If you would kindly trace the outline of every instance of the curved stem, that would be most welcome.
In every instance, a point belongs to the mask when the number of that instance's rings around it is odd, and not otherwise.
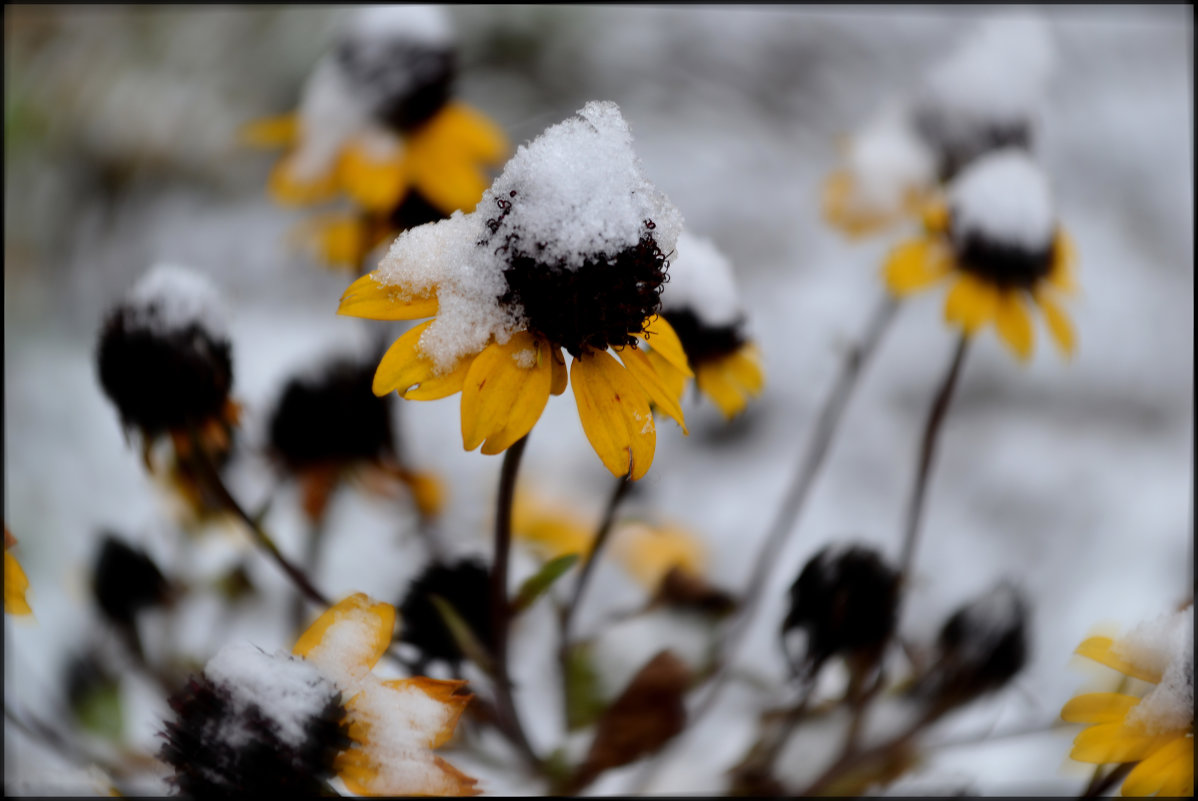
[[[633,484],[627,475],[619,479],[615,489],[610,497],[602,519],[593,538],[591,547],[583,564],[570,601],[563,615],[561,627],[562,644],[564,648],[568,643],[571,625],[595,565],[613,527],[616,509]]]
[[[527,440],[526,435],[505,451],[501,471],[496,511],[495,534],[495,549],[491,572],[490,600],[494,641],[494,681],[499,722],[526,759],[533,765],[539,767],[542,762],[533,750],[521,724],[514,701],[508,665],[508,639],[511,609],[507,593],[508,564],[511,540],[511,521],[516,477]]]

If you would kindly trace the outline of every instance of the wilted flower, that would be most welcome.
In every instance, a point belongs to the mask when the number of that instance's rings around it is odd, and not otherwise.
[[[745,320],[729,261],[710,240],[683,231],[678,238],[677,255],[671,262],[670,281],[662,296],[662,315],[672,326],[682,344],[699,390],[713,401],[727,419],[744,411],[750,398],[760,394],[764,383],[760,349],[745,336]],[[679,383],[685,380],[665,364],[661,372]],[[648,358],[656,365],[663,359],[660,355],[651,351]],[[675,394],[681,394],[683,388],[677,385]]]
[[[476,559],[462,559],[450,565],[432,564],[411,583],[400,605],[400,615],[403,622],[402,640],[415,646],[425,660],[443,660],[454,665],[465,656],[433,599],[438,598],[449,604],[483,646],[489,650],[493,648],[494,642],[490,597],[490,570],[484,562]]]
[[[484,197],[482,210],[409,230],[398,237],[379,269],[350,285],[342,299],[339,313],[381,320],[436,319],[417,325],[398,339],[384,355],[373,381],[376,394],[398,391],[406,399],[433,400],[461,392],[463,446],[489,454],[501,453],[526,435],[539,418],[551,394],[560,394],[572,383],[582,426],[595,451],[614,475],[641,479],[652,462],[656,439],[650,401],[681,424],[684,420],[668,372],[691,375],[675,332],[658,314],[667,261],[683,222],[675,207],[642,176],[628,127],[615,104],[591,102],[577,116],[551,128],[529,145],[522,146]],[[664,358],[656,366],[636,343],[645,341]],[[562,348],[573,356],[569,377]],[[499,210],[486,219],[484,209]]]
[[[17,541],[6,527],[4,542],[4,601],[6,614],[25,616],[32,615],[32,610],[28,603],[26,598],[29,582],[25,573],[15,555],[9,550],[16,545]]]
[[[1077,648],[1077,653],[1113,669],[1131,679],[1153,685],[1144,696],[1117,692],[1086,693],[1069,700],[1060,714],[1064,721],[1088,725],[1076,738],[1070,757],[1085,763],[1137,763],[1122,783],[1123,796],[1193,796],[1194,784],[1194,692],[1193,606],[1140,626],[1119,639],[1099,636],[1087,639]]]
[[[868,664],[874,663],[895,630],[898,593],[898,574],[871,548],[859,545],[828,545],[807,562],[789,590],[790,607],[781,629],[782,637],[797,629],[805,632],[804,674],[813,676],[828,658],[839,655]]]
[[[130,546],[111,534],[105,534],[96,558],[92,575],[92,589],[97,606],[109,621],[122,626],[132,626],[139,611],[165,602],[169,596],[169,584],[153,560],[142,550]]]
[[[926,288],[948,277],[954,280],[945,302],[945,318],[969,336],[993,322],[1001,339],[1022,360],[1031,357],[1035,335],[1026,302],[1037,304],[1056,343],[1068,355],[1075,347],[1074,330],[1056,294],[1075,292],[1073,245],[1062,227],[1057,223],[1047,182],[1039,168],[1022,152],[1009,150],[991,154],[972,163],[948,188],[948,205],[931,207],[925,217],[925,234],[898,246],[885,263],[884,276],[890,292],[901,297]]]

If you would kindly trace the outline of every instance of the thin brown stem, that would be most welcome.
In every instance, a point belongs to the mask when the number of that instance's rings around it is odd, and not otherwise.
[[[1087,787],[1079,797],[1084,798],[1094,798],[1103,796],[1128,775],[1137,763],[1121,763],[1100,777],[1098,769]]]

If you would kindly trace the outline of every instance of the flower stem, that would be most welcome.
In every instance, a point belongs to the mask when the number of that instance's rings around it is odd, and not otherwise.
[[[1079,797],[1084,798],[1093,798],[1103,796],[1130,773],[1137,763],[1131,762],[1117,765],[1099,779],[1100,774],[1097,769],[1088,786]]]
[[[491,572],[490,602],[494,637],[494,681],[499,724],[530,764],[539,769],[542,762],[533,750],[521,724],[514,701],[508,665],[508,639],[511,611],[507,590],[508,565],[511,540],[511,520],[516,477],[527,440],[527,435],[505,450],[501,471],[496,512],[495,535],[495,549]]]

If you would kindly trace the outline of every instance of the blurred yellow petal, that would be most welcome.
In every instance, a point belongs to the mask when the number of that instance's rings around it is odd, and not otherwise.
[[[688,532],[680,528],[668,526],[656,527],[640,523],[633,523],[620,527],[613,535],[612,547],[614,556],[621,562],[629,573],[648,589],[655,590],[669,571],[675,567],[679,567],[694,575],[701,575],[704,569],[705,552],[701,543]]]
[[[376,270],[357,279],[343,292],[337,314],[379,320],[410,320],[433,316],[438,312],[439,305],[434,290],[430,289],[415,293],[400,285],[387,283],[380,279],[380,273]]]
[[[1080,288],[1075,275],[1077,257],[1076,250],[1073,240],[1062,228],[1058,227],[1054,242],[1052,262],[1047,280],[1056,288],[1066,293],[1075,293]]]
[[[298,140],[299,132],[299,124],[298,115],[294,113],[260,119],[247,124],[240,130],[238,138],[242,143],[252,147],[269,148],[282,147],[294,144]]]
[[[1075,351],[1076,345],[1074,330],[1067,314],[1049,295],[1046,291],[1038,290],[1034,294],[1034,299],[1042,311],[1050,333],[1062,352],[1068,356],[1072,356]]]
[[[269,175],[267,189],[270,196],[281,205],[306,205],[328,201],[334,198],[338,190],[336,170],[331,170],[309,179],[300,178],[295,173],[294,156],[286,156],[277,163]]]
[[[5,549],[4,556],[4,602],[6,614],[18,616],[27,616],[32,614],[32,610],[27,601],[26,594],[29,584],[27,577],[15,555]]]
[[[594,525],[581,519],[570,509],[545,508],[526,495],[518,493],[514,504],[512,528],[514,537],[526,543],[546,559],[553,559],[569,554],[580,554],[583,559],[588,558]]]
[[[649,398],[661,411],[673,419],[681,426],[684,433],[688,433],[681,408],[678,403],[677,396],[658,374],[644,352],[638,348],[627,346],[616,352],[626,368]]]
[[[463,103],[450,102],[417,133],[416,137],[433,139],[447,142],[465,158],[487,164],[499,165],[507,154],[509,146],[506,136],[490,119]]]
[[[979,279],[968,273],[962,273],[946,297],[945,310],[946,322],[961,324],[966,334],[973,334],[981,327],[993,320],[998,303],[998,290],[992,285]]]
[[[629,475],[636,481],[645,474],[652,462],[656,440],[654,424],[646,396],[626,369],[605,351],[589,350],[573,360],[570,377],[581,423],[588,440],[606,467],[617,477]]]
[[[893,250],[883,266],[884,281],[891,292],[899,297],[925,288],[945,277],[952,270],[951,256],[943,242],[924,239],[918,239],[902,243]]]
[[[1125,675],[1152,683],[1159,683],[1161,679],[1161,674],[1136,665],[1113,652],[1114,642],[1111,637],[1098,636],[1088,638],[1079,645],[1075,653],[1082,656],[1114,669]]]
[[[365,210],[378,213],[388,213],[397,206],[407,192],[410,180],[406,156],[401,147],[394,155],[379,159],[369,154],[361,144],[350,144],[342,152],[335,170],[341,189]]]
[[[764,372],[762,366],[762,354],[760,348],[751,343],[746,343],[733,353],[724,359],[727,369],[731,376],[749,395],[754,396],[760,394],[764,387]]]
[[[395,608],[388,603],[375,602],[363,593],[357,593],[346,598],[324,612],[297,640],[293,652],[317,665],[320,669],[336,679],[347,678],[355,681],[366,675],[387,649],[392,639],[396,616]]]
[[[742,388],[725,367],[723,361],[700,365],[697,369],[696,383],[700,391],[714,402],[726,419],[730,419],[743,411],[747,407],[748,399]]]
[[[931,233],[944,233],[948,231],[950,220],[950,213],[947,205],[941,197],[922,203],[921,216],[925,230]]]
[[[894,210],[886,210],[870,207],[862,203],[857,196],[856,182],[852,174],[846,170],[837,170],[830,174],[823,184],[821,195],[821,207],[824,218],[828,223],[852,237],[862,237],[876,232],[895,220],[897,216]]]
[[[654,315],[646,320],[641,332],[633,334],[638,338],[645,342],[656,352],[677,369],[689,377],[693,374],[681,342],[673,329],[662,315]]]
[[[995,323],[1000,337],[1019,358],[1026,361],[1033,354],[1034,336],[1031,320],[1023,301],[1019,290],[1000,290],[997,294],[997,302],[995,308]]]
[[[1075,740],[1070,756],[1074,760],[1096,764],[1102,764],[1112,762],[1133,762],[1141,760],[1176,737],[1176,734],[1145,734],[1121,723],[1096,724],[1081,732]]]
[[[1140,702],[1139,698],[1118,693],[1090,693],[1077,696],[1066,703],[1061,712],[1062,720],[1072,723],[1110,723],[1122,721],[1130,709]]]
[[[1143,760],[1129,773],[1122,786],[1122,796],[1144,797],[1159,794],[1163,796],[1191,796],[1193,791],[1194,737],[1179,736]]]
[[[551,361],[546,344],[529,331],[517,332],[507,343],[492,343],[476,357],[467,374],[462,391],[461,420],[463,442],[466,450],[472,450],[487,441],[486,453],[498,453],[528,433],[539,418],[548,400],[552,374]]]
[[[553,346],[550,349],[552,375],[551,380],[551,387],[550,391],[552,395],[557,396],[561,395],[566,389],[568,385],[568,372],[562,352],[561,347]]]
[[[655,371],[666,385],[673,396],[680,402],[686,385],[688,374],[680,370],[668,361],[656,351],[649,349],[646,354]]]

